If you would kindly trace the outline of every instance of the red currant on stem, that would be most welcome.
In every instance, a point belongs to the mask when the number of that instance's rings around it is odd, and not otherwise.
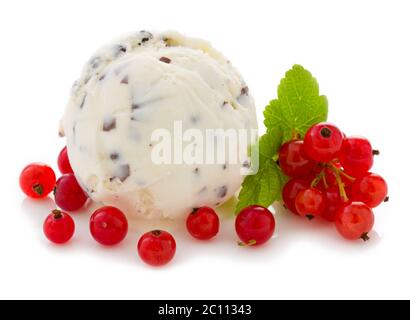
[[[355,201],[359,201],[363,202],[371,208],[374,208],[380,205],[383,201],[387,200],[388,188],[386,181],[380,176],[374,173],[369,173],[364,176],[356,180],[352,187],[351,194],[351,198]]]
[[[332,124],[328,123],[320,123],[311,127],[306,134],[304,140],[304,147],[307,154],[310,158],[318,162],[329,162],[337,157],[341,149],[344,137],[342,132],[338,128]]]
[[[315,188],[309,188],[299,192],[295,200],[295,205],[298,212],[302,217],[306,217],[310,220],[322,214],[326,206],[326,201],[325,197],[321,191]]]
[[[128,222],[123,212],[118,209],[114,207],[107,206],[99,209],[94,212],[90,219],[90,230],[91,234],[96,241],[103,245],[108,246],[112,246],[117,244],[121,242],[126,236],[128,232]]]
[[[71,211],[75,211],[81,208],[85,203],[87,199],[87,196],[81,188],[73,174],[65,174],[57,180],[56,186],[54,190],[55,201],[58,206],[64,210]]]
[[[75,225],[73,220],[70,215],[66,213],[59,210],[53,210],[51,214],[47,217],[44,223],[43,228],[44,233],[48,240],[54,243],[58,244],[62,244],[68,242],[72,237],[74,233],[75,229]]]
[[[310,185],[308,181],[300,179],[292,179],[287,182],[282,191],[282,198],[284,202],[285,207],[289,210],[295,214],[299,215],[299,214],[296,209],[295,204],[295,200],[299,192],[310,187]]]
[[[273,236],[275,228],[275,220],[273,215],[267,208],[260,206],[253,205],[255,206],[250,206],[242,210],[239,214],[236,219],[235,225],[236,231],[241,241],[243,241],[238,244],[245,246],[261,245],[269,240]]]
[[[21,188],[24,193],[28,196],[35,199],[44,198],[52,191],[56,183],[56,177],[54,172],[52,168],[44,164],[40,163],[32,163],[25,167],[22,171],[20,175],[19,182]]]
[[[215,211],[211,208],[207,207],[203,207],[198,209],[194,209],[188,217],[186,221],[186,225],[189,232],[194,238],[201,240],[208,240],[216,236],[219,231],[219,218]]]
[[[340,154],[339,156],[340,162],[344,169],[346,173],[353,176],[358,177],[368,172],[373,166],[373,162],[374,152],[370,143],[367,139],[360,137],[349,137],[344,139]],[[376,150],[375,153],[379,153]]]
[[[303,177],[307,175],[312,171],[316,164],[316,163],[309,158],[305,152],[304,147],[303,148],[304,142],[301,140],[292,140],[292,141],[285,143],[281,148],[279,152],[279,164],[282,170],[287,176],[292,177]]]
[[[64,147],[61,151],[58,157],[58,167],[60,171],[62,174],[73,173],[73,170],[70,163],[68,156],[67,147]]]
[[[365,241],[369,240],[368,233],[372,230],[374,223],[374,215],[372,211],[368,206],[363,203],[359,202],[351,202],[342,207],[339,211],[335,223],[336,227],[339,233],[345,238],[349,240],[356,240],[361,238]]]
[[[166,264],[172,260],[175,254],[176,250],[176,244],[175,240],[171,234],[165,231],[159,230],[155,230],[144,234],[140,239],[137,246],[139,255],[142,260],[146,263],[152,266],[162,266]]]

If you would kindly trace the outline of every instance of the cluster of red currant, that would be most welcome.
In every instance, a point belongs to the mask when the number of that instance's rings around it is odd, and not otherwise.
[[[369,172],[373,165],[374,156],[380,153],[373,149],[369,141],[361,137],[347,137],[335,126],[329,123],[321,123],[311,127],[305,135],[304,140],[296,139],[286,143],[281,148],[279,154],[279,165],[284,173],[291,178],[285,186],[282,192],[283,200],[287,209],[296,214],[309,219],[320,217],[335,223],[337,229],[344,238],[351,240],[363,239],[365,241],[369,239],[368,234],[372,229],[374,224],[374,215],[372,209],[378,206],[384,201],[388,201],[387,193],[388,189],[385,180],[379,175]]]
[[[73,237],[75,230],[75,223],[72,217],[63,211],[74,212],[82,208],[88,200],[88,196],[84,192],[75,177],[69,161],[66,147],[60,153],[58,159],[58,166],[62,175],[56,182],[56,176],[53,170],[50,166],[40,163],[33,163],[24,168],[20,176],[20,186],[24,193],[31,198],[38,199],[47,197],[50,192],[54,191],[55,204],[63,210],[57,209],[53,210],[46,218],[43,228],[44,233],[48,240],[56,244],[63,244],[69,241]],[[105,246],[112,246],[118,244],[124,240],[128,232],[128,222],[126,217],[123,212],[114,207],[104,206],[95,211],[91,216],[89,226],[91,235],[96,241]],[[142,260],[149,264],[157,266],[165,264],[173,258],[176,250],[176,244],[174,238],[166,231],[155,230],[146,233],[141,237],[138,243],[138,252]]]
[[[20,176],[20,187],[26,195],[35,199],[46,198],[53,190],[56,206],[62,209],[54,209],[46,218],[43,228],[44,233],[48,240],[56,244],[63,244],[68,242],[73,236],[75,232],[75,222],[68,212],[74,212],[82,208],[87,201],[88,197],[77,181],[70,164],[66,147],[60,153],[58,159],[58,166],[62,175],[57,181],[54,171],[50,166],[40,163],[33,163],[24,168]],[[264,243],[272,237],[275,227],[274,217],[268,209],[258,206],[251,206],[241,211],[236,220],[236,230],[242,245],[259,245]],[[105,246],[112,246],[118,244],[124,240],[128,232],[128,222],[124,213],[116,207],[104,206],[95,211],[91,216],[89,227],[92,237],[99,243]],[[144,234],[139,240],[137,247],[140,258],[149,265],[160,266],[167,264],[174,256],[176,252],[176,242],[174,238],[169,232],[161,230],[154,230]],[[201,240],[210,240],[219,233],[219,217],[213,209],[208,207],[194,209],[187,217],[186,226],[189,233],[195,238]]]

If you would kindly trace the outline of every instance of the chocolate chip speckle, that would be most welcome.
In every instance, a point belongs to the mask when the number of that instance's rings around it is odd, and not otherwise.
[[[114,55],[116,58],[120,55],[124,53],[126,53],[127,49],[124,45],[118,45],[114,47],[115,52]]]
[[[136,110],[140,108],[140,105],[139,105],[135,103],[133,103],[131,107],[132,110]]]
[[[110,155],[110,159],[115,162],[116,161],[119,159],[119,154],[117,153],[111,153]]]
[[[249,88],[246,86],[242,88],[241,91],[241,95],[248,95],[249,93]]]
[[[123,84],[128,84],[129,82],[129,77],[127,76],[125,76],[121,81],[120,83]]]
[[[153,38],[153,34],[147,31],[143,30],[141,31],[140,32],[140,33],[142,37],[142,38],[141,42],[144,43],[148,41]]]
[[[251,164],[247,159],[244,163],[243,161],[242,167],[245,168],[250,168],[251,166]]]
[[[227,186],[224,186],[220,187],[215,190],[217,194],[218,197],[220,198],[224,198],[227,194],[228,190]]]
[[[116,128],[116,119],[113,117],[108,117],[104,119],[103,127],[103,131],[108,132]]]
[[[199,168],[195,168],[194,171],[195,174],[198,175],[200,171]]]
[[[85,104],[85,102],[87,95],[84,95],[84,96],[80,104],[79,108],[82,109],[83,109],[83,108]]]
[[[158,60],[160,61],[167,64],[170,64],[172,60],[169,58],[165,57],[162,57]]]
[[[105,79],[106,75],[104,73],[99,79],[99,81],[101,81]]]
[[[190,121],[192,122],[190,123],[197,124],[199,122],[200,118],[197,116],[191,116]]]
[[[101,62],[101,58],[99,57],[94,57],[96,58],[92,58],[90,61],[90,65],[92,69],[96,69],[100,66]]]
[[[222,105],[222,108],[226,107],[229,103],[227,102],[229,101],[224,101]]]
[[[227,164],[224,164],[222,167],[223,170],[226,170],[227,168]]]
[[[208,187],[206,186],[205,186],[198,192],[198,196],[199,195],[206,193],[208,191]]]

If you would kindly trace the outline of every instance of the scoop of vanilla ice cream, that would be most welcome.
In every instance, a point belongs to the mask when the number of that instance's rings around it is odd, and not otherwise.
[[[92,200],[117,207],[130,217],[163,218],[176,218],[186,216],[192,209],[206,205],[214,207],[225,202],[240,188],[243,178],[241,170],[248,162],[206,164],[202,163],[168,163],[158,164],[151,156],[156,153],[161,154],[156,147],[165,141],[154,141],[152,135],[158,129],[167,130],[174,139],[176,122],[184,129],[194,128],[205,134],[207,129],[245,129],[249,131],[257,128],[256,114],[253,100],[245,83],[240,75],[227,59],[203,40],[188,38],[176,32],[153,33],[142,31],[122,38],[97,51],[85,66],[81,77],[73,86],[71,97],[61,123],[61,134],[66,136],[69,159],[78,181]],[[185,148],[190,143],[184,140],[180,145]],[[219,149],[211,152],[219,153],[228,151]]]

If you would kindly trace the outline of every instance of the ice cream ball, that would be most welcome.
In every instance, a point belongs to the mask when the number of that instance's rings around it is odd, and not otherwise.
[[[98,50],[86,64],[80,78],[75,83],[61,123],[60,134],[66,137],[68,154],[72,168],[80,184],[92,200],[119,208],[129,217],[152,218],[175,218],[184,217],[194,208],[205,206],[217,207],[228,200],[238,191],[244,178],[243,168],[249,166],[247,150],[252,142],[250,138],[257,128],[255,105],[249,89],[242,77],[229,61],[206,41],[187,37],[175,32],[154,32],[140,31],[120,38]],[[237,160],[227,159],[229,144],[222,148],[206,148],[197,142],[181,140],[179,134],[191,129],[206,138],[212,130],[241,131],[248,135],[245,148],[238,148]],[[189,154],[190,147],[195,154],[195,148],[201,149],[203,161],[177,161],[179,150]],[[171,149],[171,161],[157,161],[168,154]],[[169,133],[169,139],[159,139],[162,133]],[[205,161],[211,154],[217,161]],[[169,149],[164,148],[167,142],[172,144]]]

